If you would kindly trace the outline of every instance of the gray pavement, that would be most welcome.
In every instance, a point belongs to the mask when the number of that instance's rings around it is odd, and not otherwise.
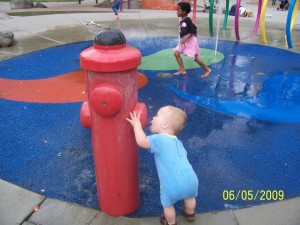
[[[159,224],[159,219],[154,217],[144,218],[113,217],[94,209],[87,208],[82,206],[50,198],[34,193],[0,179],[0,225],[14,225],[18,224],[27,225],[97,225],[101,224],[110,225],[120,224],[127,225],[152,225]],[[182,225],[189,224],[214,225],[300,225],[300,197],[293,199],[255,206],[249,208],[223,211],[206,213],[196,215],[196,221],[192,223],[186,222],[182,216],[177,216],[177,223]]]
[[[120,20],[116,20],[112,10],[94,7],[95,4],[93,0],[85,0],[80,5],[77,3],[60,3],[56,5],[45,3],[50,8],[46,9],[31,9],[22,11],[52,10],[63,11],[67,10],[75,12],[73,13],[52,15],[19,17],[17,16],[5,16],[7,12],[12,12],[8,8],[10,3],[0,2],[0,8],[4,9],[0,15],[0,30],[4,32],[12,31],[15,35],[15,39],[17,43],[13,47],[0,49],[0,60],[33,51],[54,46],[81,41],[92,40],[99,31],[106,27],[116,28],[121,30],[127,38],[133,37],[168,36],[178,36],[178,21],[175,11],[157,10],[159,11],[149,10],[125,9]],[[276,8],[267,8],[266,14],[273,16],[265,19],[265,25],[267,45],[275,47],[287,49],[285,34],[287,15],[287,11],[277,11]],[[256,43],[261,44],[260,28],[256,35],[252,32],[256,19],[257,5],[243,5],[254,12],[254,17],[246,18],[241,17],[239,21],[239,27],[240,37],[242,42]],[[228,20],[226,30],[217,32],[217,26],[222,27],[223,21],[223,15],[214,14],[214,36],[218,35],[219,39],[235,40],[234,17],[230,16]],[[208,13],[197,12],[198,37],[210,37],[208,15]],[[291,34],[294,47],[290,51],[300,52],[300,19],[298,15],[295,21],[292,33]],[[94,13],[75,13],[80,9],[98,11]],[[93,21],[100,26],[92,25],[85,25],[90,21]]]
[[[120,20],[115,20],[115,17],[110,9],[94,8],[95,2],[91,0],[86,0],[81,3],[44,3],[51,10],[73,10],[74,13],[66,14],[21,17],[15,16],[7,16],[6,13],[11,11],[8,3],[0,2],[0,28],[1,32],[12,31],[15,35],[16,44],[12,47],[0,49],[0,60],[2,60],[41,49],[75,42],[92,40],[99,31],[107,26],[120,29],[126,37],[173,36],[178,36],[178,20],[174,11],[158,11],[134,9],[124,10]],[[136,225],[159,224],[158,218],[139,218],[115,217],[109,216],[97,210],[50,198],[32,192],[0,179],[0,225],[13,225],[17,224],[28,225],[80,225],[113,224]],[[215,225],[300,225],[300,197],[271,203],[264,202],[260,205],[248,208],[198,214],[195,222],[189,224]],[[280,48],[288,49],[285,42],[285,25],[287,12],[278,11],[274,8],[269,8],[266,13],[272,18],[266,18],[266,33],[268,45]],[[240,18],[240,34],[242,42],[261,43],[260,34],[253,35],[252,31],[256,16],[249,18]],[[209,37],[208,22],[208,14],[197,12],[197,19],[198,33],[200,37]],[[297,16],[292,34],[294,48],[289,51],[300,52],[300,20]],[[233,17],[229,17],[226,32],[219,31],[219,38],[235,41]],[[219,17],[222,24],[222,15],[215,14],[214,26],[216,30]],[[75,12],[83,8],[98,12],[92,13],[81,13]],[[253,10],[256,14],[257,6],[242,4],[247,8]],[[178,224],[188,224],[182,217],[178,216]],[[93,20],[97,25],[86,25]]]

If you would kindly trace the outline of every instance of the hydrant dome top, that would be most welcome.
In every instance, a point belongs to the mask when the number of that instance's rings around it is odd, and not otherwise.
[[[126,45],[126,39],[124,35],[120,30],[108,28],[103,30],[97,34],[94,40],[93,46],[86,49],[80,53],[80,64],[83,69],[96,72],[117,72],[135,69],[141,64],[141,54],[139,50],[133,47]]]
[[[95,45],[106,46],[118,45],[122,44],[126,44],[126,39],[124,35],[120,30],[111,28],[106,28],[98,33],[95,37],[94,39],[94,43]]]

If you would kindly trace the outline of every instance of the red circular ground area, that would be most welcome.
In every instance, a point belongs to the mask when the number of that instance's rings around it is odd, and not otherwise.
[[[8,79],[0,78],[1,85],[0,90],[0,96],[5,99],[19,101],[28,102],[51,103],[83,102],[87,100],[86,89],[85,74],[84,70],[80,70],[54,77],[44,79],[32,80],[12,80]],[[145,86],[148,82],[148,78],[143,74],[138,72],[138,87],[139,89]]]

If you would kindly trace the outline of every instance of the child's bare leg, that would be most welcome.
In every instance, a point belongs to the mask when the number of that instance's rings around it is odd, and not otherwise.
[[[200,77],[204,78],[208,76],[211,72],[211,69],[200,59],[198,55],[195,56],[195,60],[205,71],[205,73]]]
[[[184,198],[185,212],[188,214],[193,214],[195,211],[196,203],[196,199],[194,198],[186,198],[185,200]]]
[[[173,74],[177,75],[186,74],[186,69],[185,71],[183,61],[182,59],[179,52],[176,50],[175,49],[174,55],[178,63],[180,70],[177,72]]]
[[[175,224],[176,222],[176,212],[174,206],[169,206],[171,207],[163,207],[164,211],[164,215],[168,223],[168,224],[172,225],[170,224]]]

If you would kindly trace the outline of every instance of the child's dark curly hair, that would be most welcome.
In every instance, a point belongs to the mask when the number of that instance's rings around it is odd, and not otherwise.
[[[186,12],[187,14],[191,12],[191,7],[189,3],[187,2],[180,2],[177,4],[181,9],[181,10]]]

